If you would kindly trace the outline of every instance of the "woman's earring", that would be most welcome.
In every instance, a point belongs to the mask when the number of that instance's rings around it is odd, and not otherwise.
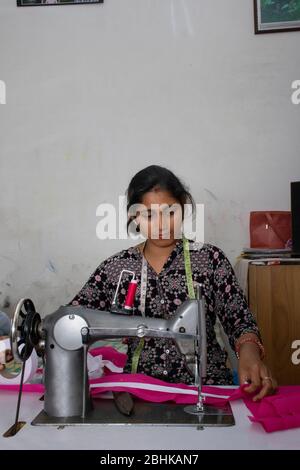
[[[140,230],[140,227],[137,223],[136,228],[136,232],[138,232],[139,234]]]

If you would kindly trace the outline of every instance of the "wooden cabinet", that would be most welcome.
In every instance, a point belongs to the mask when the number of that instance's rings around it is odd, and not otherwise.
[[[255,316],[259,326],[266,352],[266,357],[265,361],[278,381],[278,385],[293,385],[300,384],[300,364],[298,364],[300,355],[300,264],[286,264],[266,266],[257,266],[250,263],[248,275],[248,294],[250,308]],[[292,344],[298,340],[298,345],[296,349],[292,349]],[[294,361],[297,356],[298,361]]]

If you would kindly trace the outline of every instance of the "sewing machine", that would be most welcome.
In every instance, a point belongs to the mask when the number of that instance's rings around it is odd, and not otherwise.
[[[44,410],[33,420],[32,425],[51,425],[62,426],[78,424],[146,424],[208,426],[226,426],[234,424],[233,416],[229,405],[219,408],[204,405],[201,382],[206,372],[206,350],[205,307],[199,286],[196,299],[185,301],[177,310],[174,316],[168,320],[137,316],[132,314],[132,309],[117,308],[114,301],[111,312],[101,311],[75,306],[61,306],[58,310],[42,319],[30,299],[21,299],[17,306],[12,324],[11,343],[13,353],[24,365],[34,348],[44,359],[44,383],[45,387]],[[129,417],[123,416],[118,411],[111,400],[103,399],[92,400],[89,393],[87,363],[87,353],[89,346],[99,339],[120,338],[125,337],[149,337],[172,338],[184,358],[186,366],[195,377],[195,383],[198,388],[198,403],[193,406],[136,402],[133,415]],[[16,422],[13,431],[17,433],[17,425],[21,395],[19,395]]]

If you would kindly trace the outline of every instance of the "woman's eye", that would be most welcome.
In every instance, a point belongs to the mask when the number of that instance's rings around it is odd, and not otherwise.
[[[163,217],[170,217],[174,216],[174,210],[167,210],[163,212]]]

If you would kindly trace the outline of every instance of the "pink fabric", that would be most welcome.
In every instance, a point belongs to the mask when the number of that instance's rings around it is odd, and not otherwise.
[[[152,377],[147,376],[143,374],[110,374],[112,375],[90,380],[91,396],[98,396],[105,392],[114,391],[128,391],[133,395],[145,401],[160,403],[170,401],[183,404],[193,404],[197,402],[197,391],[196,387],[183,384],[168,383]],[[204,386],[203,391],[204,393],[216,395],[215,397],[206,397],[206,402],[210,404],[225,403],[232,395],[236,394],[236,390],[232,389],[226,389],[218,387]],[[101,388],[95,387],[100,384]]]
[[[44,393],[44,385],[42,384],[30,384],[26,383],[28,384],[23,384],[23,392],[43,393]],[[13,391],[19,392],[19,385],[0,385],[0,390]]]
[[[252,414],[249,418],[252,422],[258,422],[263,426],[266,432],[271,432],[300,427],[300,386],[280,386],[275,395],[265,397],[259,402],[253,402],[252,399],[253,395],[249,395],[241,389],[241,394],[245,404]]]
[[[285,386],[279,387],[275,395],[266,397],[259,402],[252,402],[254,394],[250,395],[243,390],[248,385],[243,385],[237,389],[230,389],[211,386],[203,386],[203,393],[215,396],[205,396],[205,403],[215,405],[242,398],[245,404],[252,414],[249,418],[251,422],[257,422],[261,424],[267,433],[292,428],[300,427],[300,386]],[[180,404],[193,404],[197,402],[196,387],[180,384],[169,383],[141,374],[116,374],[105,368],[106,376],[90,380],[91,396],[100,397],[102,393],[110,391],[128,391],[133,395],[142,400],[159,403],[171,401]],[[89,352],[94,356],[102,355],[103,360],[109,360],[119,367],[124,368],[127,358],[126,354],[120,353],[111,347],[94,348]],[[23,384],[23,392],[30,392],[44,393],[44,384]],[[0,390],[19,391],[19,385],[0,385]],[[96,388],[97,383],[102,388]]]
[[[249,416],[250,421],[261,423],[266,432],[271,432],[300,427],[300,386],[285,386],[279,387],[275,395],[266,397],[259,402],[253,402],[254,393],[249,395],[244,389],[248,386],[243,384],[239,389],[231,389],[209,386],[203,386],[203,393],[216,395],[214,397],[206,396],[205,403],[213,405],[220,404],[242,398],[247,407],[251,412],[253,416]],[[128,391],[137,397],[146,401],[157,402],[163,402],[170,401],[183,404],[193,404],[197,402],[197,394],[193,395],[186,393],[180,394],[176,389],[188,392],[192,390],[196,391],[195,387],[188,386],[184,384],[171,384],[140,374],[116,374],[105,377],[91,381],[91,384],[95,384],[100,383],[107,386],[100,389],[91,388],[91,395],[97,395],[106,391]],[[150,390],[146,390],[139,388],[142,384],[148,384],[151,386],[163,386],[167,391]],[[121,384],[130,382],[132,385],[130,388]],[[119,384],[112,386],[112,382]]]

